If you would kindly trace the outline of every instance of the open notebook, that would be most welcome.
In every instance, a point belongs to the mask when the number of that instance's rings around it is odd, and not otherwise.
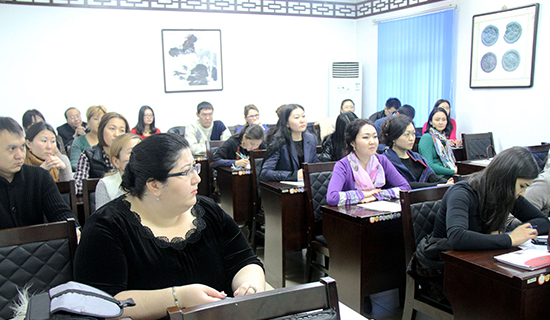
[[[401,212],[401,206],[400,204],[396,202],[384,201],[375,201],[371,202],[362,204],[358,204],[358,206],[371,210],[375,211],[390,212]]]
[[[532,249],[525,249],[521,250],[499,255],[494,257],[497,261],[527,270],[533,270],[545,267],[550,265],[550,253],[544,251]]]

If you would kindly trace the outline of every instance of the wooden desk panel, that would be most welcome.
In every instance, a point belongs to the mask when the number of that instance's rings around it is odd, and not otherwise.
[[[217,168],[218,173],[217,180],[220,193],[220,207],[227,213],[232,216],[235,221],[239,224],[243,224],[252,221],[253,209],[254,204],[252,197],[252,175],[250,170],[232,170],[231,167],[219,167]]]
[[[441,257],[445,263],[445,280],[444,291],[452,306],[455,319],[497,319],[501,320],[508,319],[512,320],[547,319],[550,313],[548,306],[550,302],[550,275],[550,268],[545,268],[533,271],[527,271],[504,264],[496,261],[493,256],[516,250],[516,249],[462,252],[452,251],[442,253]],[[542,274],[544,281],[540,285],[538,281]]]
[[[337,281],[339,290],[339,299],[344,303],[356,311],[362,313],[364,309],[364,299],[369,295],[399,287],[404,294],[405,282],[405,255],[401,217],[400,213],[387,213],[370,211],[358,206],[342,206],[338,207],[324,206],[320,209],[323,213],[323,234],[327,242],[330,252],[329,275]]]
[[[264,209],[265,217],[265,230],[264,261],[266,273],[266,281],[275,288],[285,287],[286,255],[286,251],[295,251],[307,247],[307,227],[305,207],[305,198],[306,194],[303,188],[297,188],[290,185],[277,182],[270,181],[268,182],[260,182],[261,189],[262,205]]]
[[[480,160],[466,160],[462,161],[457,161],[456,163],[458,170],[458,174],[462,175],[466,175],[474,173],[482,170],[486,168],[488,164],[489,163],[480,163]]]

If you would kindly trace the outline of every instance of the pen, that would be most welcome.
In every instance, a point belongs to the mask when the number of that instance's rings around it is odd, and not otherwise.
[[[538,227],[537,225],[532,225],[527,228],[531,228],[534,229]]]
[[[241,158],[242,158],[242,156],[239,152],[235,152],[238,157]]]

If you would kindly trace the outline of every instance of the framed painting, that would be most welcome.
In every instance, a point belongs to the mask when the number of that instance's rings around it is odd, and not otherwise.
[[[162,36],[163,63],[164,73],[165,93],[179,92],[223,90],[222,60],[221,51],[221,30],[205,30],[183,29],[179,30],[171,29],[162,29]]]
[[[535,55],[538,19],[539,3],[531,5],[473,16],[470,84],[470,88],[496,88],[533,87]]]

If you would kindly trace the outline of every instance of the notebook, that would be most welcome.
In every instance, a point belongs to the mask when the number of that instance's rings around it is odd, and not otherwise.
[[[532,249],[525,249],[521,250],[499,255],[494,257],[497,261],[527,270],[533,270],[545,267],[550,265],[550,253],[543,251]]]

